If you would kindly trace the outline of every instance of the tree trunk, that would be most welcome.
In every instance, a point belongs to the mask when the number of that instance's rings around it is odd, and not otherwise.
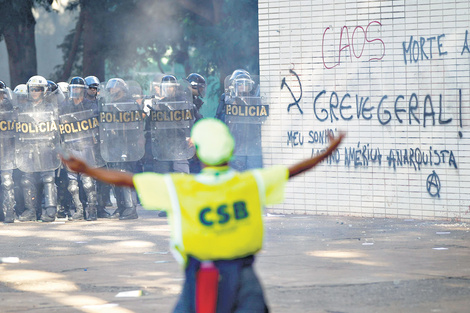
[[[63,68],[63,71],[59,80],[62,81],[66,81],[70,78],[74,62],[75,62],[77,53],[78,51],[80,40],[82,34],[84,17],[83,16],[83,12],[81,11],[79,15],[79,18],[77,22],[73,39],[71,48],[70,48],[68,56]]]
[[[37,64],[35,38],[35,20],[30,10],[27,14],[22,22],[15,25],[11,25],[4,30],[4,37],[7,49],[8,56],[11,86],[12,90],[18,84],[26,83],[29,78],[37,74]]]
[[[95,7],[100,4],[95,1],[86,0],[82,0],[81,5],[81,9],[83,13],[84,20],[83,21],[83,76],[85,77],[91,75],[98,77],[99,81],[104,81],[105,77],[105,55],[106,51],[104,34],[105,34],[103,19],[106,17],[103,15],[104,9]]]
[[[212,0],[213,10],[213,24],[216,25],[220,23],[222,19],[223,11],[223,1],[217,0]]]

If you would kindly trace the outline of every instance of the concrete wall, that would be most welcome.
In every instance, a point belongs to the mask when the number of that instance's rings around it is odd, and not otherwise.
[[[347,139],[334,156],[311,172],[288,183],[285,204],[273,207],[274,212],[430,219],[470,220],[470,163],[468,158],[470,149],[470,4],[469,0],[398,1],[301,1],[259,0],[260,70],[262,91],[270,95],[270,118],[263,128],[263,148],[265,165],[290,164],[315,154],[326,146],[326,131],[347,131]]]

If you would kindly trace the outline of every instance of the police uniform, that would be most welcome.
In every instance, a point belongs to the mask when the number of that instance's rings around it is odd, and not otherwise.
[[[76,220],[83,219],[84,217],[88,220],[96,220],[97,214],[97,199],[96,184],[95,180],[88,176],[69,171],[67,171],[67,178],[65,179],[59,177],[59,182],[61,187],[58,192],[58,196],[61,206],[70,204],[64,189],[66,183],[67,185],[67,189],[71,197],[71,202],[75,208],[75,212],[71,217],[71,219]],[[72,98],[62,104],[59,109],[59,114],[62,115],[80,112],[87,110],[93,111],[93,114],[98,114],[98,107],[96,101],[83,98],[81,102],[77,104],[75,104]],[[85,211],[87,216],[84,216],[84,212],[82,200],[80,196],[80,189],[85,193],[87,204]],[[93,141],[90,139],[89,146],[93,145]],[[79,178],[82,184],[80,188]]]
[[[2,201],[0,202],[2,205],[2,209],[0,209],[0,221],[4,221],[6,223],[13,223],[15,218],[15,205],[16,205],[14,189],[13,169],[0,169],[1,183],[1,190],[2,188],[1,197]],[[13,104],[7,98],[3,98],[3,100],[0,100],[0,112],[8,112],[13,111]],[[8,145],[9,141],[9,138],[2,138],[5,142],[2,141],[2,149],[14,149],[14,143],[10,146]],[[15,140],[12,136],[10,140]],[[4,152],[2,150],[2,155]],[[12,166],[7,168],[12,168]]]
[[[171,249],[180,264],[185,265],[186,278],[181,297],[174,312],[195,312],[195,278],[201,261],[213,261],[221,276],[218,289],[217,312],[230,312],[244,308],[259,312],[267,311],[261,287],[252,269],[255,254],[262,248],[263,236],[263,222],[262,215],[264,206],[282,202],[284,193],[284,185],[288,178],[288,168],[281,166],[242,172],[238,172],[228,167],[206,167],[198,176],[179,173],[166,174],[146,173],[137,174],[133,176],[134,183],[142,204],[146,209],[167,211],[171,228]]]

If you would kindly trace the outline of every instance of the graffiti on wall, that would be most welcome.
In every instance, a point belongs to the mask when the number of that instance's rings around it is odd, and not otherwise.
[[[311,101],[302,100],[303,93],[301,76],[291,68],[288,75],[296,78],[289,84],[295,84],[296,90],[300,89],[299,94],[294,94],[293,89],[286,81],[287,76],[282,79],[280,89],[289,92],[292,100],[287,106],[287,113],[292,114],[299,114],[319,125],[333,124],[338,121],[347,122],[358,120],[371,121],[383,126],[391,125],[395,126],[410,125],[426,128],[437,126],[454,126],[461,130],[463,126],[462,112],[463,108],[463,90],[457,87],[438,93],[434,92],[424,94],[420,91],[412,91],[407,94],[394,94],[370,95],[344,91],[322,89],[312,93]],[[440,198],[441,184],[439,176],[433,168],[443,168],[458,169],[456,154],[453,150],[436,144],[432,146],[411,146],[404,148],[387,148],[375,147],[370,143],[358,141],[356,145],[341,148],[324,161],[327,164],[341,164],[348,168],[366,169],[372,166],[391,168],[394,172],[400,168],[409,168],[415,171],[432,170],[425,180],[425,188],[431,197]],[[335,34],[331,27],[326,27],[323,32],[321,53],[324,69],[330,70],[346,62],[375,62],[383,60],[386,54],[386,40],[376,34],[383,26],[380,21],[372,21],[366,26],[357,26],[353,29],[343,25],[340,32]],[[426,37],[410,36],[402,41],[403,63],[409,67],[414,64],[448,56],[449,52],[445,44],[446,34],[442,33]],[[335,133],[336,129],[326,128],[322,130],[287,130],[286,145],[293,148],[310,146],[313,156],[323,151],[313,147],[328,144],[328,133]],[[468,30],[466,30],[463,43],[456,45],[455,53],[462,55],[470,52]],[[309,106],[313,111],[313,116],[304,116],[304,110]],[[368,56],[363,55],[365,49],[371,51]],[[463,137],[462,132],[458,131],[459,138]],[[298,110],[291,110],[294,106]]]
[[[331,69],[341,65],[341,56],[343,52],[347,52],[351,62],[354,60],[361,60],[365,57],[363,54],[365,48],[375,50],[377,51],[378,56],[369,56],[368,61],[379,61],[383,59],[385,55],[385,42],[379,37],[374,37],[370,35],[371,28],[380,27],[383,25],[378,21],[371,21],[365,28],[362,26],[356,26],[351,33],[347,26],[342,26],[339,36],[339,42],[329,26],[324,30],[322,40],[322,57],[324,68]],[[326,58],[334,59],[333,64],[327,64]],[[339,43],[337,48],[334,43],[338,41]],[[338,51],[337,56],[337,61],[335,57],[337,51]],[[328,50],[332,55],[328,56]]]

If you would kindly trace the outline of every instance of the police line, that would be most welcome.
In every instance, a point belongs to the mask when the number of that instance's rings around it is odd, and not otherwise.
[[[21,122],[14,120],[0,120],[0,132],[33,133],[45,133],[58,131],[62,134],[67,134],[88,131],[98,127],[100,123],[123,123],[140,122],[144,120],[144,113],[140,110],[134,110],[132,111],[110,112],[100,112],[98,116],[80,120],[75,120],[68,122],[59,122],[54,120],[37,122]],[[152,111],[149,118],[153,121],[158,122],[190,121],[194,119],[194,110],[187,110]]]

